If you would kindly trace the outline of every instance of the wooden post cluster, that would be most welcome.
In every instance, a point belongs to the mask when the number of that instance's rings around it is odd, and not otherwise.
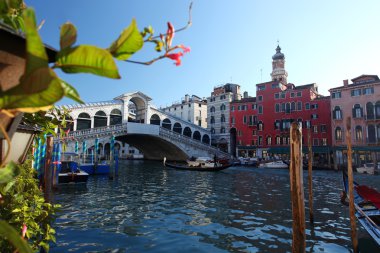
[[[293,122],[290,129],[290,158],[291,156],[290,165],[290,177],[291,199],[292,201],[293,233],[292,252],[296,253],[300,253],[305,252],[306,246],[305,219],[304,194],[303,186],[302,155],[302,129],[297,122]]]
[[[309,199],[309,215],[310,223],[313,227],[314,223],[313,206],[313,196],[312,177],[312,170],[313,156],[311,139],[310,127],[308,130],[308,181]]]
[[[355,212],[354,199],[353,172],[352,165],[352,155],[351,134],[351,117],[347,117],[346,121],[346,125],[347,131],[346,130],[347,152],[347,167],[348,173],[349,195],[349,211],[350,215],[351,231],[351,236],[353,247],[354,253],[358,253],[357,227],[356,224]]]

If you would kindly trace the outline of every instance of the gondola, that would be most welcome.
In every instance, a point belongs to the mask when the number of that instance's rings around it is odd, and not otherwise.
[[[376,190],[365,185],[360,185],[354,181],[354,202],[356,211],[355,215],[358,220],[363,227],[371,236],[375,240],[378,245],[380,245],[380,193],[376,191]],[[343,179],[344,191],[347,197],[348,195],[348,178],[347,174],[343,171]]]
[[[181,170],[200,171],[209,171],[207,172],[220,171],[226,169],[231,166],[233,165],[231,164],[223,164],[212,167],[193,166],[189,166],[185,164],[176,164],[165,162],[165,166],[176,169]]]

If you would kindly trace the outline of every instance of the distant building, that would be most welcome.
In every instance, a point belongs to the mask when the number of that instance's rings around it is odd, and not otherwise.
[[[230,101],[241,99],[240,89],[240,85],[236,84],[228,83],[214,88],[213,92],[211,92],[211,96],[207,98],[207,106],[208,110],[207,127],[211,132],[212,135],[211,140],[211,144],[218,147],[222,150],[226,152],[230,152],[230,127],[229,123],[230,115]]]
[[[312,145],[315,156],[321,162],[329,163],[330,159],[331,144],[331,120],[329,111],[330,105],[330,101],[329,97],[325,97],[318,94],[318,88],[316,84],[310,84],[298,86],[287,82],[288,73],[285,69],[285,57],[279,46],[276,49],[276,53],[272,58],[272,81],[256,84],[256,97],[252,98],[247,96],[240,100],[231,102],[231,140],[231,144],[237,144],[230,149],[236,149],[235,153],[239,156],[247,155],[252,156],[264,157],[276,155],[289,154],[290,136],[290,127],[292,122],[298,122],[302,124],[303,144],[306,147],[308,143],[308,132],[310,131]]]
[[[163,108],[159,108],[163,111],[174,116],[202,127],[207,129],[207,100],[199,97],[195,95],[190,96],[186,94],[184,98],[179,102],[174,103],[170,106]]]
[[[380,161],[380,81],[378,75],[362,75],[351,80],[352,82],[350,85],[348,80],[343,80],[343,86],[336,87],[329,90],[331,99],[331,115],[333,136],[332,141],[335,151],[335,158],[338,165],[347,164],[347,141],[346,137],[347,125],[347,118],[351,117],[351,140],[353,148],[353,162],[355,166],[359,166],[366,162],[373,161]]]

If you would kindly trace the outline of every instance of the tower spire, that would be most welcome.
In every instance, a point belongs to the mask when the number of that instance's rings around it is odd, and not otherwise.
[[[271,72],[272,81],[279,81],[286,84],[287,82],[287,78],[288,74],[286,70],[285,69],[285,57],[283,53],[281,52],[281,48],[279,45],[279,40],[277,40],[278,46],[277,44],[276,52],[272,57],[272,74]]]

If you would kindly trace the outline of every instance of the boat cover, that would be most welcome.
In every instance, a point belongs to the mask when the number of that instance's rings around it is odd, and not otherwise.
[[[380,193],[376,191],[376,190],[365,185],[359,185],[357,186],[356,187],[357,193],[364,199],[370,202],[379,209],[380,209]]]

